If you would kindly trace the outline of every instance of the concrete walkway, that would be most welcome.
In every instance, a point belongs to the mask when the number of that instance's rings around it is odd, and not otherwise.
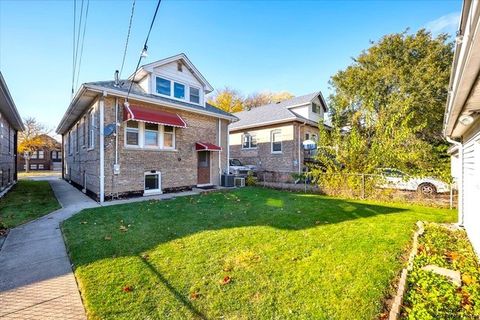
[[[0,319],[86,319],[85,313],[64,243],[59,223],[85,208],[96,207],[98,204],[64,181],[59,179],[53,179],[49,181],[57,198],[63,207],[39,219],[18,227],[11,230],[0,252]]]

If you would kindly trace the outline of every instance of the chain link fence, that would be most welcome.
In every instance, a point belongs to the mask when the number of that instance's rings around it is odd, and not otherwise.
[[[358,199],[366,199],[386,201],[412,203],[447,208],[456,208],[458,195],[458,191],[451,184],[448,192],[436,193],[438,192],[426,193],[415,190],[406,190],[401,187],[386,183],[385,177],[374,174],[348,173],[311,173],[285,172],[259,171],[257,174],[257,185],[270,188],[311,193],[316,193],[325,195]]]

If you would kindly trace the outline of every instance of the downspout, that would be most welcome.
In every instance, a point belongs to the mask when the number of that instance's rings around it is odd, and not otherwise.
[[[118,117],[118,98],[115,98],[115,124],[116,128],[115,133],[115,163],[113,164],[117,165],[118,163],[118,133],[120,125],[119,126]]]
[[[100,171],[99,175],[100,185],[100,189],[99,200],[100,204],[104,204],[104,191],[105,187],[104,185],[105,175],[104,177],[105,171],[105,166],[104,168],[105,163],[104,136],[104,99],[108,94],[104,91],[100,99],[99,104],[99,133],[100,137],[99,141],[100,161]]]
[[[218,185],[221,185],[221,173],[222,175],[221,168],[221,155],[222,151],[221,149],[218,153],[218,162],[219,176],[219,180]],[[220,147],[220,148],[222,147],[221,142],[221,120],[222,119],[218,118],[218,144]]]
[[[459,159],[461,171],[459,176],[458,187],[458,224],[461,226],[465,225],[464,224],[463,203],[463,191],[464,169],[464,164],[463,157],[464,159],[463,150],[463,146],[461,142],[454,140],[448,136],[446,136],[446,140],[450,143],[457,146],[458,148],[459,155]]]
[[[301,168],[302,168],[301,159],[301,150],[302,152],[301,143],[301,127],[306,125],[306,122],[302,123],[304,124],[299,125],[298,130],[298,174],[300,174],[302,173]]]
[[[226,173],[226,175],[229,175],[230,173],[229,169],[230,155],[229,139],[230,137],[228,126],[228,123],[227,125],[227,144],[226,142],[227,156]]]

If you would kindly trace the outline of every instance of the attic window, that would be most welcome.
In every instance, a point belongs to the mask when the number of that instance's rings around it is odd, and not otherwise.
[[[183,65],[180,61],[178,62],[177,63],[177,71],[182,72],[183,72]]]

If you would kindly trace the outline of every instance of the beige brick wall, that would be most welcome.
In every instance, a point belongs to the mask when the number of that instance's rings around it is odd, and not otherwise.
[[[125,124],[123,120],[123,98],[118,98],[118,118],[121,124],[118,134],[118,162],[120,166],[120,172],[117,176],[113,172],[115,160],[115,139],[114,135],[105,138],[105,197],[114,195],[133,192],[144,192],[144,173],[152,170],[161,171],[161,185],[162,189],[189,187],[197,185],[197,153],[195,149],[195,142],[208,142],[219,145],[218,134],[218,119],[211,117],[155,105],[138,102],[130,100],[130,104],[133,104],[177,114],[187,123],[187,128],[175,128],[175,134],[176,146],[175,150],[166,150],[134,149],[126,147],[124,136]],[[98,195],[99,191],[99,151],[98,147],[99,137],[97,129],[94,150],[88,151],[82,148],[78,153],[68,157],[66,174],[72,181],[82,185],[84,171],[87,175],[87,189]],[[221,120],[221,145],[223,152],[210,152],[210,170],[211,183],[217,186],[220,182],[220,172],[225,172],[227,160],[227,120]],[[115,97],[110,96],[104,99],[105,117],[105,125],[115,123]],[[94,103],[96,124],[98,128],[98,102]],[[81,137],[83,130],[80,130],[80,141]]]
[[[236,158],[246,164],[257,165],[260,170],[280,172],[298,172],[300,161],[300,168],[302,168],[303,158],[303,151],[299,153],[299,145],[298,136],[300,127],[300,144],[305,140],[305,133],[314,134],[318,134],[318,128],[308,125],[304,125],[296,122],[281,124],[250,129],[240,130],[230,132],[230,159]],[[281,130],[282,134],[282,153],[279,154],[271,152],[271,132],[274,130]],[[256,135],[257,141],[257,148],[253,149],[242,149],[242,135],[246,133]]]
[[[15,130],[11,126],[4,116],[0,112],[0,191],[2,190],[12,183],[14,179],[15,167],[15,155],[14,148]]]

